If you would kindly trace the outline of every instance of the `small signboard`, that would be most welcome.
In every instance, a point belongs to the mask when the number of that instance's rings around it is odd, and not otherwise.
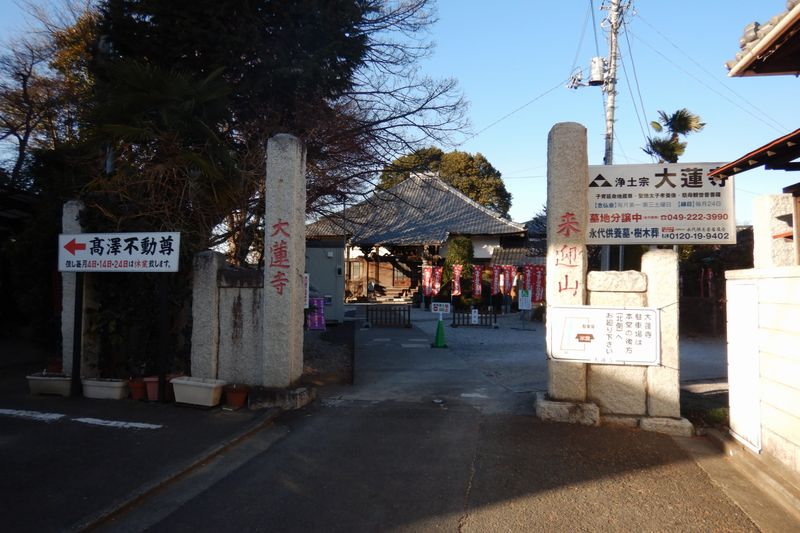
[[[547,308],[547,320],[550,325],[549,334],[550,358],[557,360],[602,364],[655,366],[660,364],[660,336],[659,313],[657,309],[649,308],[609,308],[586,306],[571,306],[559,307],[553,306]]]
[[[451,304],[442,302],[431,302],[431,312],[436,313],[442,313],[446,314],[451,312]]]
[[[521,289],[519,292],[518,302],[518,306],[519,310],[532,310],[532,297],[531,290]]]
[[[65,234],[59,235],[58,259],[58,270],[64,272],[178,272],[179,266],[180,232],[137,232],[135,233],[99,233]]]
[[[711,179],[708,173],[721,165],[717,163],[661,163],[663,164],[590,166],[588,180],[588,222],[586,232],[586,244],[622,245],[627,244],[735,244],[736,232],[734,205],[734,185],[732,179]]]
[[[471,310],[470,319],[470,324],[473,325],[479,325],[480,323],[480,314],[478,309],[473,309]]]

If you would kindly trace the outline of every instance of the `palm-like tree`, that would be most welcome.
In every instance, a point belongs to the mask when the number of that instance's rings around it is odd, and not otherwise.
[[[664,136],[647,137],[647,144],[643,149],[647,154],[659,158],[659,163],[676,163],[681,155],[685,152],[686,142],[680,142],[680,136],[685,136],[691,133],[701,131],[705,125],[701,120],[700,116],[692,113],[684,107],[669,115],[663,111],[658,111],[659,121],[652,121],[650,125],[656,132],[660,133],[666,129],[668,135]]]

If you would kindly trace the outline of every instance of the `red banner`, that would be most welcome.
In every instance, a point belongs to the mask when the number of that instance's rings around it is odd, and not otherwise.
[[[546,287],[545,283],[546,279],[546,270],[544,265],[530,265],[532,268],[533,285],[532,286],[532,303],[540,303],[545,301]]]
[[[442,279],[443,267],[439,266],[437,267],[432,267],[432,280],[431,295],[436,296],[440,292],[441,288]]]
[[[515,282],[517,269],[515,265],[503,265],[504,277],[504,294],[508,295],[511,294],[511,290]]]
[[[473,297],[481,296],[482,292],[481,281],[482,277],[483,265],[472,265],[473,275],[473,291],[472,293]]]
[[[492,275],[491,294],[493,295],[501,292],[500,281],[500,275],[503,270],[503,266],[499,265],[495,265],[491,267],[492,269]]]
[[[453,273],[453,282],[451,295],[458,296],[462,294],[461,287],[461,278],[463,267],[463,265],[452,265]]]
[[[533,277],[533,272],[535,265],[527,263],[523,266],[523,270],[522,289],[527,291],[531,289]]]
[[[432,286],[432,266],[422,266],[422,281],[423,295],[427,297],[427,296],[431,296]]]

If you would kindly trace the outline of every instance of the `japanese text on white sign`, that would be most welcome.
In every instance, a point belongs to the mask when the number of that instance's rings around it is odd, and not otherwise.
[[[180,232],[136,232],[134,233],[101,233],[63,234],[59,235],[58,262],[58,270],[64,272],[177,272],[179,267]]]
[[[733,179],[712,179],[707,175],[721,164],[712,163],[663,164],[590,166],[588,181],[588,222],[586,238],[588,244],[729,244],[736,243]]]
[[[660,365],[660,353],[659,314],[657,309],[647,308],[607,308],[588,306],[572,306],[558,307],[554,306],[547,309],[548,320],[552,325],[549,332],[550,336],[551,359],[604,364],[629,365]]]

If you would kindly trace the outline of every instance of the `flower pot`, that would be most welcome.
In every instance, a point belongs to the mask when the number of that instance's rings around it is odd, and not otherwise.
[[[144,400],[147,394],[145,382],[142,378],[130,378],[128,382],[128,386],[130,393],[130,397],[135,400]]]
[[[232,410],[237,410],[247,405],[247,397],[250,387],[243,384],[229,384],[224,387],[225,397],[225,407]]]
[[[147,400],[152,401],[159,401],[159,380],[158,376],[149,376],[143,378],[144,386],[145,384]]]
[[[174,390],[176,402],[211,407],[219,405],[222,393],[222,389],[228,382],[220,380],[190,377],[178,377],[171,380]]]
[[[41,394],[58,395],[66,397],[70,396],[71,381],[71,377],[65,375],[61,373],[52,373],[42,372],[26,376],[27,378],[31,394]]]
[[[58,374],[63,373],[63,366],[61,358],[48,358],[46,365],[46,373]]]
[[[84,397],[98,399],[122,399],[128,396],[128,388],[127,380],[119,379],[83,378],[82,381]]]

